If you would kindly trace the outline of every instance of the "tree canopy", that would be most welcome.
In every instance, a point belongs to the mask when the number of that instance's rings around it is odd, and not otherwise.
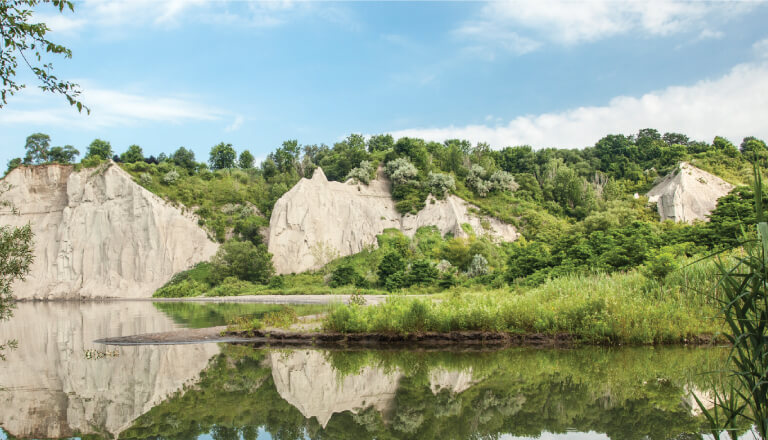
[[[45,62],[44,58],[47,54],[60,55],[68,58],[72,58],[72,51],[66,47],[49,40],[46,35],[50,29],[46,24],[33,21],[34,8],[49,3],[62,14],[66,8],[74,12],[74,2],[67,0],[3,0],[0,4],[0,51],[0,79],[3,83],[0,87],[0,108],[7,104],[9,98],[26,86],[17,79],[17,72],[20,61],[29,69],[40,83],[39,87],[44,91],[62,95],[81,112],[83,108],[89,113],[91,112],[79,99],[80,91],[78,84],[63,80],[52,74],[53,66],[51,62]]]

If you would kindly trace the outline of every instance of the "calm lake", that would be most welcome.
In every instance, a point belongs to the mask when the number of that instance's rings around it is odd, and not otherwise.
[[[0,439],[25,438],[152,438],[237,440],[266,439],[638,439],[697,438],[702,425],[692,393],[705,394],[710,382],[705,372],[719,368],[727,349],[674,347],[546,349],[518,348],[487,352],[465,352],[390,350],[359,350],[355,351],[260,349],[236,344],[199,344],[115,347],[92,343],[100,338],[224,324],[230,316],[243,313],[257,316],[279,306],[252,304],[163,303],[118,301],[81,303],[20,303],[10,321],[0,323],[0,340],[17,339],[19,346],[0,362]],[[300,314],[318,313],[325,306],[300,306]],[[100,358],[91,350],[114,351]]]

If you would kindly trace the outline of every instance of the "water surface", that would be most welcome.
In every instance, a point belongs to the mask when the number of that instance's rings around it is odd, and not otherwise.
[[[585,348],[562,350],[519,348],[485,352],[459,352],[403,350],[277,350],[230,344],[199,344],[119,347],[116,355],[97,358],[87,353],[116,349],[92,343],[99,338],[222,324],[232,315],[241,312],[257,316],[277,306],[222,304],[215,305],[116,301],[97,303],[20,303],[11,321],[0,323],[0,340],[17,339],[19,346],[0,367],[0,438],[65,438],[72,437],[214,439],[476,439],[480,438],[641,439],[684,438],[702,428],[692,393],[704,396],[710,384],[706,372],[718,368],[726,351],[714,348]],[[314,308],[301,313],[317,313]]]

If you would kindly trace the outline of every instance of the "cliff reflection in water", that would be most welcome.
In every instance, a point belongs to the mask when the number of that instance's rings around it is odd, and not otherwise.
[[[574,430],[592,434],[586,437],[623,439],[670,438],[682,433],[699,431],[702,420],[695,418],[689,389],[706,389],[708,379],[698,373],[711,370],[721,359],[724,351],[712,349],[659,348],[546,350],[516,349],[485,353],[465,353],[394,351],[257,350],[246,346],[229,345],[212,359],[196,387],[179,393],[138,418],[131,428],[123,432],[120,438],[195,438],[208,433],[216,439],[254,439],[268,432],[275,439],[450,439],[495,438],[502,434],[537,438],[544,432],[566,433]]]
[[[702,420],[696,417],[691,391],[706,395],[708,376],[702,374],[719,366],[728,350],[672,348],[582,348],[569,350],[511,349],[493,352],[356,351],[256,349],[246,345],[210,344],[165,346],[120,347],[120,356],[87,360],[85,349],[107,349],[92,343],[96,338],[167,330],[223,318],[231,310],[168,307],[168,316],[148,302],[114,302],[108,303],[20,304],[12,321],[0,323],[0,339],[16,338],[20,345],[0,366],[0,437],[51,438],[91,435],[95,437],[192,439],[209,435],[217,440],[288,439],[450,439],[497,438],[503,434],[535,438],[544,433],[584,432],[576,438],[661,439],[699,430]]]
[[[86,350],[115,350],[92,342],[99,338],[171,330],[179,327],[170,318],[155,309],[150,302],[121,302],[96,303],[20,303],[10,321],[0,323],[0,340],[15,339],[20,343],[18,349],[7,353],[7,360],[0,363],[0,427],[10,435],[22,438],[58,438],[89,434],[114,437],[132,424],[134,420],[187,384],[194,383],[211,358],[220,351],[216,344],[140,347],[119,347],[119,356],[93,359],[86,358]]]

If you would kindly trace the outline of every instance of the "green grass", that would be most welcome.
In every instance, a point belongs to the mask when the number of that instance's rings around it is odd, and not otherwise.
[[[402,333],[426,331],[443,332],[469,330],[554,334],[567,331],[587,343],[640,344],[679,343],[698,336],[715,334],[722,330],[722,322],[716,319],[716,302],[703,291],[697,291],[696,286],[706,289],[712,278],[708,275],[713,269],[709,263],[701,262],[684,268],[668,278],[663,285],[647,279],[638,271],[608,275],[570,275],[551,280],[536,288],[513,291],[503,289],[483,292],[458,291],[440,296],[440,301],[393,296],[384,304],[367,307],[340,305],[328,315],[324,322],[324,328],[329,331],[352,332],[389,332]]]

